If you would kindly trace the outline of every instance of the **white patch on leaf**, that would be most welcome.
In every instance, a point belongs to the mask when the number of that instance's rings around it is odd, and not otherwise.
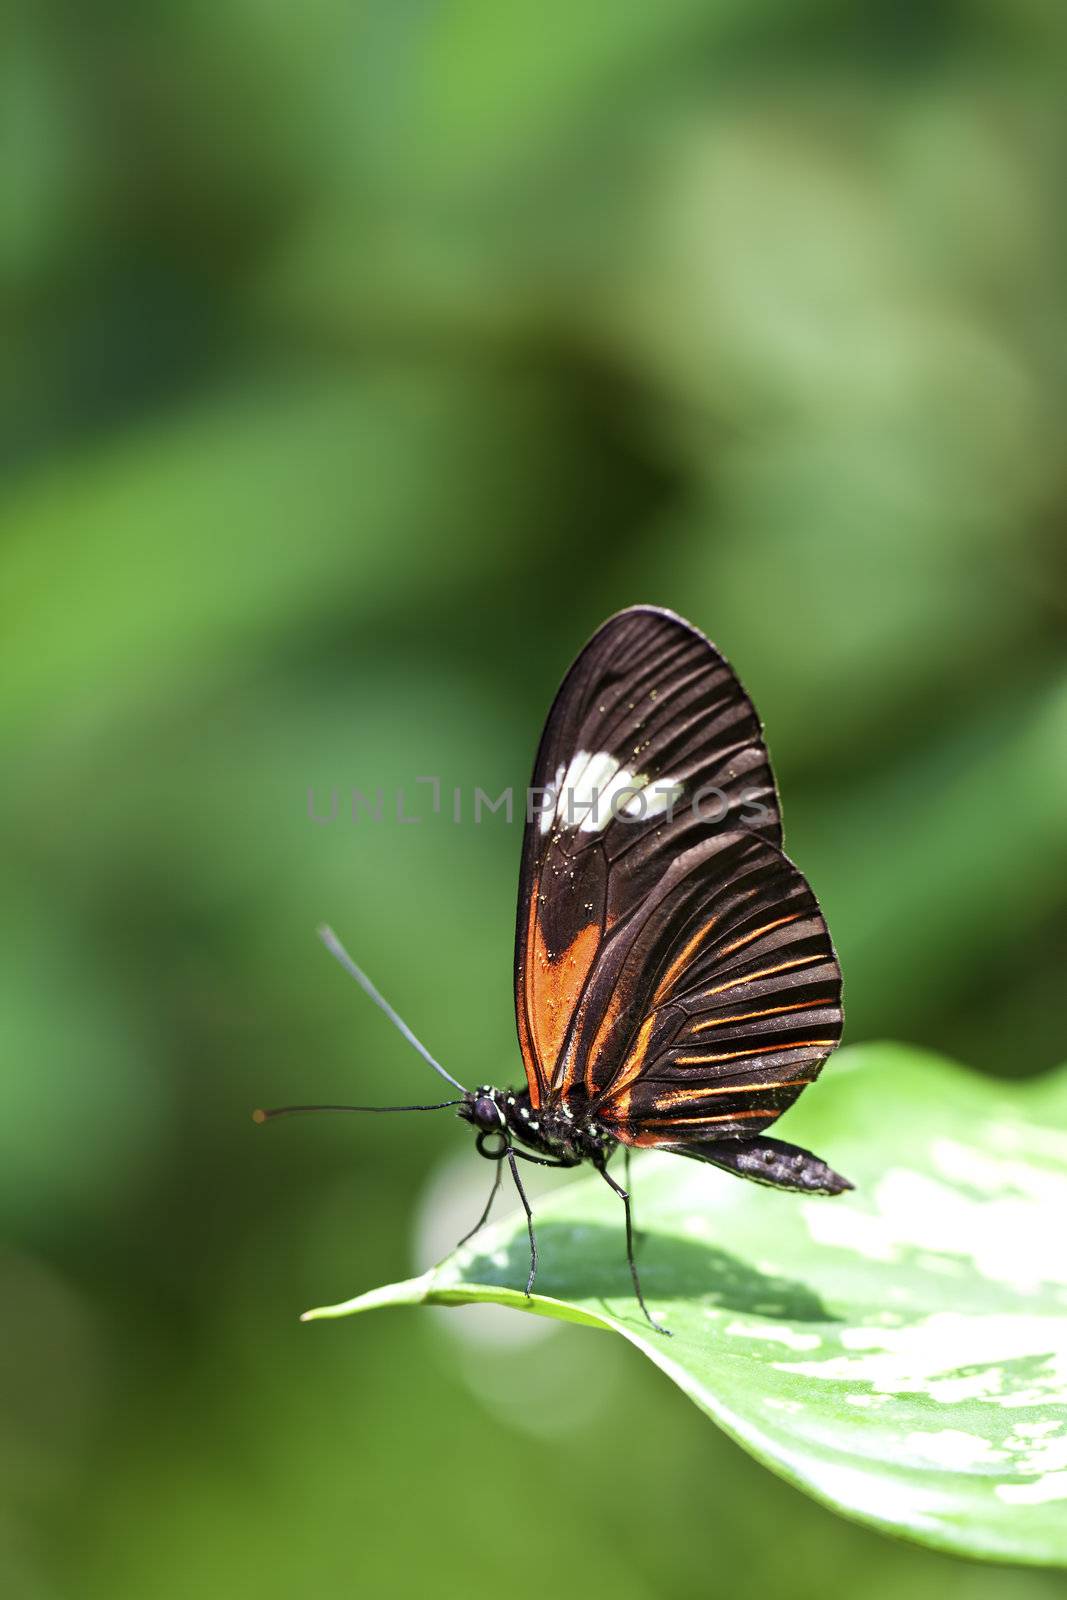
[[[987,1129],[986,1137],[994,1149],[1022,1156],[1026,1161],[1045,1160],[1067,1168],[1067,1132],[1030,1122],[1021,1123],[1008,1120],[993,1124]]]
[[[854,1511],[883,1523],[887,1521],[899,1526],[935,1531],[942,1526],[938,1513],[944,1510],[945,1498],[880,1471],[839,1461],[814,1457],[805,1461],[806,1476],[815,1491],[836,1504],[846,1505]]]
[[[1007,1453],[991,1444],[989,1440],[958,1429],[949,1428],[935,1431],[918,1431],[907,1434],[903,1441],[905,1449],[921,1460],[949,1470],[963,1470],[1002,1462],[1007,1459]]]
[[[1008,1408],[1067,1403],[1067,1318],[1005,1313],[981,1316],[947,1311],[933,1314],[901,1329],[858,1327],[843,1329],[839,1339],[845,1353],[819,1361],[776,1364],[780,1370],[813,1379],[869,1385],[872,1391],[892,1395],[922,1394],[941,1404],[977,1401]],[[1041,1362],[1039,1371],[1028,1370],[1028,1388],[1012,1389],[1007,1362]]]
[[[909,1169],[891,1168],[875,1187],[873,1214],[856,1204],[828,1206],[814,1202],[805,1203],[803,1213],[811,1238],[820,1244],[846,1249],[878,1262],[897,1263],[913,1252],[920,1253],[926,1270],[953,1271],[951,1265],[938,1259],[952,1256],[970,1264],[982,1278],[1008,1285],[1019,1292],[1032,1292],[1045,1283],[1067,1284],[1067,1231],[1060,1220],[1067,1211],[1067,1178],[1043,1173],[1038,1196],[1011,1191],[977,1197],[940,1180]],[[988,1178],[988,1167],[979,1169]]]
[[[780,1343],[795,1351],[812,1350],[818,1348],[822,1342],[821,1336],[814,1334],[800,1334],[786,1324],[746,1324],[739,1321],[735,1321],[725,1328],[726,1335],[756,1339],[774,1343]]]
[[[942,1175],[954,1183],[965,1185],[991,1196],[1014,1194],[1028,1199],[1039,1205],[1064,1207],[1067,1203],[1067,1175],[1034,1163],[1032,1150],[1025,1151],[1026,1159],[1012,1159],[988,1153],[950,1139],[936,1139],[931,1146],[932,1163]]]
[[[1007,1504],[1034,1505],[1067,1499],[1067,1470],[1048,1474],[1026,1483],[999,1482],[995,1487],[996,1496]]]

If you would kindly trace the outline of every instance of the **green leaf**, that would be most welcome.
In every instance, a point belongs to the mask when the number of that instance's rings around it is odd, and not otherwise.
[[[844,1050],[787,1119],[786,1137],[811,1146],[856,1181],[856,1193],[834,1199],[774,1193],[680,1158],[652,1154],[633,1165],[642,1280],[650,1305],[674,1335],[668,1339],[647,1327],[629,1290],[619,1202],[596,1176],[571,1184],[537,1209],[541,1265],[534,1297],[523,1297],[528,1246],[522,1214],[508,1216],[421,1277],[307,1313],[308,1320],[393,1305],[491,1302],[618,1332],[640,1349],[734,1439],[781,1476],[848,1516],[945,1550],[988,1559],[1067,1565],[1067,1071],[1011,1090],[903,1046],[883,1044]]]

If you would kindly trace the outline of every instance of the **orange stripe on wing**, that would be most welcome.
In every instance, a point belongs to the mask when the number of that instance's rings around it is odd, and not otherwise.
[[[826,1001],[805,1001],[778,1007],[762,1009],[740,1014],[735,1014],[694,1024],[689,1031],[694,1033],[762,1017],[780,1015],[797,1011],[827,1009],[834,1002]]]
[[[528,1016],[531,1003],[529,965],[534,949],[538,883],[534,883],[531,894],[525,943],[522,992],[516,995],[516,1010],[520,1049],[523,1058],[531,1104],[534,1109],[538,1109],[541,1103],[542,1075],[536,1044],[533,1038]]]
[[[612,1126],[613,1136],[623,1143],[635,1148],[649,1148],[679,1144],[677,1133],[666,1131],[685,1127],[700,1128],[752,1119],[761,1119],[765,1122],[773,1121],[777,1113],[772,1109],[758,1111],[746,1111],[715,1117],[700,1116],[658,1119],[654,1127],[643,1127],[639,1132],[621,1126]]]
[[[657,985],[651,1009],[661,1005],[665,996],[669,991],[675,980],[684,970],[689,963],[694,953],[713,928],[718,920],[716,916],[712,916],[700,927],[670,964]]]
[[[547,1080],[551,1081],[568,1027],[600,943],[599,923],[590,923],[576,935],[567,949],[554,957],[548,952],[533,900],[527,952],[526,985],[533,1041],[540,1068]]]
[[[657,1098],[654,1104],[654,1113],[691,1102],[699,1101],[711,1095],[737,1095],[742,1096],[757,1092],[789,1089],[794,1087],[803,1088],[812,1081],[808,1077],[797,1080],[721,1086],[705,1086],[672,1090]]]
[[[701,998],[708,998],[712,996],[784,971],[827,962],[829,955],[821,953],[817,955],[797,959],[741,976],[703,992]]]
[[[717,953],[719,956],[728,954],[754,941],[775,928],[795,921],[807,913],[798,912],[774,920],[721,947]]]
[[[611,1034],[621,1017],[627,1006],[627,997],[620,983],[614,990],[586,1056],[585,1075],[588,1088],[597,1063],[603,1051],[609,1043]],[[565,1075],[568,1079],[567,1088],[574,1076],[572,1064],[568,1063]]]
[[[610,1109],[611,1117],[623,1121],[627,1117],[633,1084],[640,1075],[644,1067],[652,1032],[656,1022],[656,1013],[651,1013],[642,1024],[636,1040],[612,1086],[606,1104]]]
[[[736,1051],[716,1054],[673,1056],[673,1065],[701,1065],[740,1059],[764,1053],[780,1053],[792,1050],[808,1048],[831,1048],[837,1043],[837,1039],[813,1039],[749,1048]]]
[[[700,1116],[692,1117],[656,1118],[658,1126],[678,1126],[726,1123],[754,1118],[766,1118],[774,1115],[773,1111],[765,1109],[755,1109],[710,1117]]]

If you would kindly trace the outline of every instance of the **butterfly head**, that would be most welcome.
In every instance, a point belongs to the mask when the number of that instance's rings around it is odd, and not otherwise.
[[[506,1126],[507,1118],[502,1104],[503,1092],[487,1085],[468,1092],[460,1104],[457,1115],[470,1122],[481,1133],[497,1132]]]

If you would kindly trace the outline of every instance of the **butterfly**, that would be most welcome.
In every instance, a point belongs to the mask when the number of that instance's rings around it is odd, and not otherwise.
[[[853,1186],[814,1154],[766,1132],[814,1079],[841,1038],[841,971],[825,921],[808,882],[783,851],[779,799],[758,715],[728,661],[698,629],[670,611],[642,604],[617,613],[601,626],[570,666],[548,714],[529,787],[520,871],[514,969],[517,1030],[526,1079],[524,1087],[466,1089],[432,1057],[327,928],[319,931],[329,949],[461,1098],[426,1107],[285,1107],[254,1113],[258,1120],[302,1110],[456,1110],[475,1129],[477,1151],[496,1165],[490,1199],[463,1244],[487,1222],[506,1164],[525,1211],[531,1256],[526,1293],[532,1294],[537,1271],[537,1240],[519,1162],[564,1168],[590,1163],[622,1202],[628,1264],[637,1304],[650,1325],[666,1334],[647,1306],[635,1258],[629,1158],[631,1150],[650,1148],[698,1160],[761,1184],[808,1194],[836,1195]],[[620,1148],[624,1158],[624,1183],[608,1168]]]

